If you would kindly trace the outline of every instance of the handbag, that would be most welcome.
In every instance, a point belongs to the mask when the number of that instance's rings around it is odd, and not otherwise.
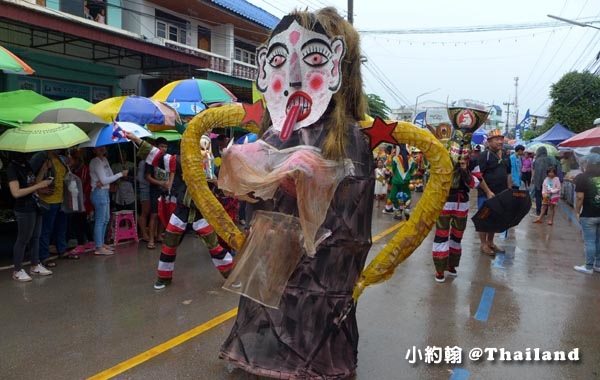
[[[34,200],[36,205],[37,212],[42,215],[46,213],[50,210],[50,205],[45,201],[41,199],[37,196],[34,196]]]

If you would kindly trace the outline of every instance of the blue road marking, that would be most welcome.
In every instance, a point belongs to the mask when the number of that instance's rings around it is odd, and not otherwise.
[[[468,380],[469,378],[470,372],[467,370],[460,368],[454,368],[449,380]]]
[[[480,321],[484,322],[488,319],[492,304],[495,292],[495,289],[491,287],[485,287],[481,298],[479,306],[475,314],[474,319]]]
[[[503,265],[504,263],[505,258],[505,254],[503,253],[497,253],[493,262],[493,267],[496,268],[504,269]]]

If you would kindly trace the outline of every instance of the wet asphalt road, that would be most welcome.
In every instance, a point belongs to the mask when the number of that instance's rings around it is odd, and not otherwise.
[[[557,209],[554,226],[532,224],[529,216],[503,240],[496,238],[497,244],[506,248],[506,254],[493,259],[480,252],[476,233],[470,221],[463,242],[463,254],[458,277],[439,284],[434,281],[431,254],[432,232],[417,251],[402,264],[388,282],[368,288],[360,298],[358,308],[360,339],[356,379],[562,379],[600,379],[600,341],[597,337],[600,308],[600,273],[586,275],[575,272],[572,267],[583,263],[583,245],[578,226],[568,205],[561,203]],[[224,380],[257,379],[217,359],[218,349],[230,329],[238,297],[220,288],[222,280],[214,268],[201,241],[188,234],[179,251],[173,285],[158,293],[152,289],[159,252],[134,243],[120,245],[114,257],[95,257],[87,253],[79,261],[61,260],[53,275],[26,283],[12,281],[10,268],[0,271],[1,304],[0,379],[78,379],[91,378],[140,379],[209,379]],[[469,350],[503,348],[509,351],[569,351],[578,348],[579,360],[575,362],[507,361],[469,360]],[[461,363],[429,364],[424,362],[427,346],[462,348]],[[373,237],[395,225],[398,221],[374,209]],[[377,253],[393,234],[389,234],[374,242],[371,255]],[[224,314],[223,321],[205,324]],[[410,364],[413,351],[418,362]],[[418,359],[419,349],[424,359]]]

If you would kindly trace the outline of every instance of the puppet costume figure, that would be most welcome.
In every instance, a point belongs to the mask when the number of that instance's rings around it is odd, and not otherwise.
[[[148,143],[140,140],[141,145],[138,153],[138,157],[151,165],[175,174],[172,186],[171,193],[175,195],[177,200],[177,205],[166,227],[157,271],[158,277],[154,285],[155,290],[160,290],[171,284],[177,251],[187,227],[190,223],[194,230],[204,242],[211,256],[213,263],[223,277],[227,278],[233,266],[233,258],[229,251],[219,244],[217,236],[212,227],[206,220],[197,208],[188,193],[186,183],[183,181],[180,156],[167,154]]]
[[[412,157],[408,152],[405,144],[400,144],[400,152],[392,157],[392,169],[391,188],[388,194],[388,199],[385,207],[384,212],[389,213],[394,213],[394,218],[400,220],[404,216],[408,220],[410,216],[411,193],[410,184],[416,165]]]
[[[268,110],[264,122],[266,130],[257,142],[233,146],[225,151],[219,177],[219,186],[234,192],[244,189],[245,193],[254,195],[252,208],[260,214],[266,211],[299,219],[303,244],[289,246],[303,251],[286,282],[275,309],[248,296],[241,296],[237,318],[230,334],[221,348],[220,357],[253,374],[281,379],[343,379],[354,375],[357,363],[358,331],[354,309],[346,309],[352,301],[353,289],[363,269],[371,244],[371,225],[374,185],[373,157],[368,143],[357,122],[365,110],[360,69],[360,53],[357,32],[332,8],[325,8],[314,13],[296,12],[284,17],[272,33],[267,45],[258,50],[258,89],[264,93]],[[262,197],[263,183],[255,184],[251,178],[269,177],[280,171],[301,173],[281,176],[270,197]],[[327,231],[322,242],[313,241],[314,229],[307,228],[311,224]],[[269,259],[286,261],[291,256],[290,249],[282,249]],[[254,231],[259,223],[254,217],[247,241],[252,244]],[[278,154],[282,155],[281,163],[267,161]],[[346,318],[340,318],[345,310],[350,310]],[[271,230],[272,235],[278,235],[279,230]],[[247,156],[262,155],[260,159]],[[265,173],[255,176],[246,173]],[[321,191],[312,190],[317,185]]]
[[[454,166],[450,190],[446,201],[437,221],[432,253],[435,270],[435,281],[440,283],[445,281],[445,274],[454,277],[458,275],[456,269],[460,263],[462,248],[461,242],[467,225],[467,219],[470,206],[469,199],[470,190],[478,186],[480,182],[476,176],[472,175],[469,169],[469,161],[472,133],[484,123],[488,115],[485,111],[460,107],[449,107],[448,113],[454,128],[448,144],[449,153]]]

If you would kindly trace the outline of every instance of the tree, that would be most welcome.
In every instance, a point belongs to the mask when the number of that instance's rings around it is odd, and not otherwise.
[[[368,110],[369,115],[374,118],[378,116],[384,120],[389,119],[389,113],[391,110],[386,104],[384,100],[380,96],[373,94],[367,94]]]
[[[551,91],[550,96],[552,100],[552,104],[549,110],[550,114],[544,125],[544,130],[547,130],[557,123],[564,125],[574,132],[578,133],[584,131],[593,127],[592,123],[596,118],[600,117],[600,78],[589,72],[577,73],[579,72],[571,72],[566,74],[556,83],[551,86]]]

